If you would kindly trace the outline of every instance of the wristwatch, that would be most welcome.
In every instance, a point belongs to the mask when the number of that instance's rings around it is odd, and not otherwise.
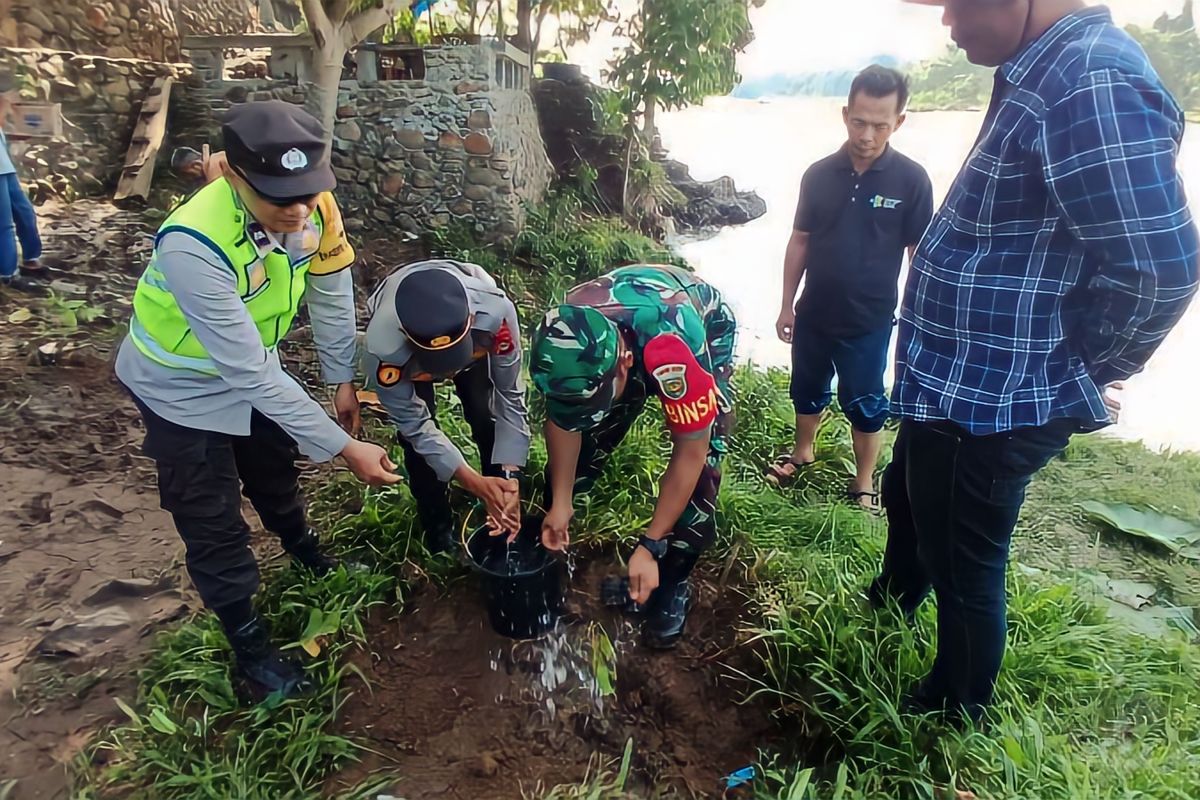
[[[668,552],[669,545],[666,540],[655,540],[643,534],[638,537],[638,545],[646,549],[656,561],[660,561]]]

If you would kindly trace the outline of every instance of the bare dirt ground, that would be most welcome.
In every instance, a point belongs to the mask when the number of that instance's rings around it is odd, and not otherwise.
[[[0,504],[0,796],[14,799],[67,797],[67,766],[98,728],[119,714],[110,696],[131,688],[131,674],[154,631],[186,614],[193,604],[178,563],[182,552],[168,516],[159,509],[150,464],[137,453],[141,435],[137,414],[112,377],[109,363],[142,255],[148,251],[150,227],[141,216],[103,204],[80,202],[69,207],[52,203],[38,210],[47,247],[45,262],[55,270],[52,296],[33,299],[14,293],[0,298],[0,480],[5,487]]]
[[[580,782],[600,764],[619,762],[630,738],[634,744],[629,788],[647,796],[720,797],[725,776],[754,762],[759,749],[782,745],[765,701],[740,704],[750,689],[730,668],[750,669],[754,656],[747,643],[745,601],[735,588],[718,589],[714,574],[701,575],[686,637],[674,652],[653,652],[638,644],[634,622],[600,604],[599,585],[604,575],[620,571],[615,559],[584,560],[570,582],[565,622],[559,632],[539,641],[514,643],[491,632],[476,581],[468,580],[442,595],[430,589],[414,598],[402,616],[375,620],[369,639],[371,651],[356,660],[370,684],[356,690],[342,711],[343,731],[367,743],[364,761],[328,782],[330,796],[376,773],[403,775],[389,793],[410,800],[441,798],[491,800],[535,796],[554,785]],[[616,648],[615,695],[597,693],[591,653],[599,625]]]
[[[156,221],[138,211],[121,210],[108,203],[82,200],[69,205],[52,200],[37,209],[52,279],[49,296],[35,297],[0,291],[0,480],[6,488],[0,497],[0,799],[28,800],[69,796],[68,765],[100,728],[122,717],[112,696],[131,697],[137,667],[157,631],[199,608],[183,567],[183,549],[167,514],[159,509],[153,464],[139,453],[143,431],[138,413],[112,374],[111,362],[128,318],[133,289],[151,251]],[[369,265],[365,273],[377,281],[395,261],[418,256],[409,246],[368,244],[360,249]],[[312,348],[295,347],[288,364],[301,379],[320,383]],[[278,545],[256,528],[256,551],[277,555]],[[293,338],[307,340],[307,332],[298,329]]]

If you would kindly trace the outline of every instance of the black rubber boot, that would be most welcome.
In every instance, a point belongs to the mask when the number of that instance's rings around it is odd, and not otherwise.
[[[646,645],[653,649],[671,649],[676,645],[684,632],[691,595],[690,575],[699,555],[673,546],[660,563],[660,585],[651,595],[645,606],[646,621],[643,627],[643,638]]]
[[[310,687],[303,671],[298,664],[282,655],[280,651],[271,644],[268,625],[257,614],[251,620],[227,635],[236,657],[234,675],[238,690],[249,701],[258,703],[275,693],[287,699],[306,692]]]
[[[322,577],[337,569],[338,560],[327,555],[322,551],[318,537],[315,532],[310,529],[297,539],[284,544],[285,551],[291,556],[292,560],[318,577]]]

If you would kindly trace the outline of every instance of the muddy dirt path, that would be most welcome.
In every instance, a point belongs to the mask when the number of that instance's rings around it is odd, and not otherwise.
[[[750,668],[754,657],[747,645],[745,600],[735,589],[718,590],[713,574],[701,576],[687,635],[675,652],[657,653],[640,646],[633,620],[601,606],[598,587],[604,575],[620,571],[612,557],[585,561],[573,577],[567,600],[568,617],[560,632],[538,641],[514,643],[491,632],[475,579],[466,579],[442,595],[430,589],[416,596],[400,617],[376,620],[370,632],[370,650],[356,659],[371,685],[357,688],[343,710],[342,730],[368,743],[362,762],[328,782],[330,796],[372,775],[401,775],[389,794],[411,800],[442,798],[497,800],[534,796],[551,787],[585,780],[590,768],[620,760],[629,739],[633,740],[631,796],[721,797],[723,777],[754,762],[759,749],[782,745],[765,702],[740,703],[750,689],[728,667]],[[592,655],[599,625],[616,649],[616,695],[598,693]]]
[[[112,376],[111,362],[128,318],[133,289],[151,251],[156,221],[138,211],[121,210],[105,202],[79,201],[69,205],[52,200],[37,209],[46,251],[43,260],[51,270],[50,296],[36,298],[0,291],[0,480],[6,488],[0,496],[0,799],[35,800],[68,797],[68,766],[99,728],[122,717],[111,697],[134,695],[133,675],[155,633],[199,608],[183,568],[183,549],[168,516],[159,507],[153,464],[139,454],[143,430],[135,408]],[[368,241],[361,244],[360,301],[393,264],[421,255],[412,245]],[[317,365],[302,318],[285,355],[294,374],[314,387],[320,384]],[[260,530],[248,509],[257,551],[277,555],[279,545]]]
[[[151,465],[139,456],[140,422],[112,376],[109,364],[136,274],[150,245],[151,224],[136,213],[122,212],[107,204],[82,202],[67,206],[51,202],[39,209],[48,265],[53,269],[52,296],[32,299],[15,293],[0,296],[0,481],[5,487],[0,504],[0,796],[14,799],[67,797],[68,765],[99,727],[118,716],[112,694],[129,693],[132,673],[153,632],[187,614],[193,603],[178,563],[182,552],[168,516],[159,509]]]

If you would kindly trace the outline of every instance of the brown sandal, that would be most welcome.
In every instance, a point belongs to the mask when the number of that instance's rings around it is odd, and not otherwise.
[[[880,493],[875,491],[856,491],[847,489],[846,495],[846,499],[858,507],[873,514],[879,515],[883,513],[883,508],[879,501],[880,497]],[[860,501],[864,498],[870,498],[870,505],[865,505]]]
[[[780,488],[784,488],[796,480],[805,468],[811,466],[815,461],[800,462],[792,459],[790,454],[783,454],[778,457],[773,464],[768,467],[764,476],[768,483]],[[790,470],[784,471],[789,466]]]

